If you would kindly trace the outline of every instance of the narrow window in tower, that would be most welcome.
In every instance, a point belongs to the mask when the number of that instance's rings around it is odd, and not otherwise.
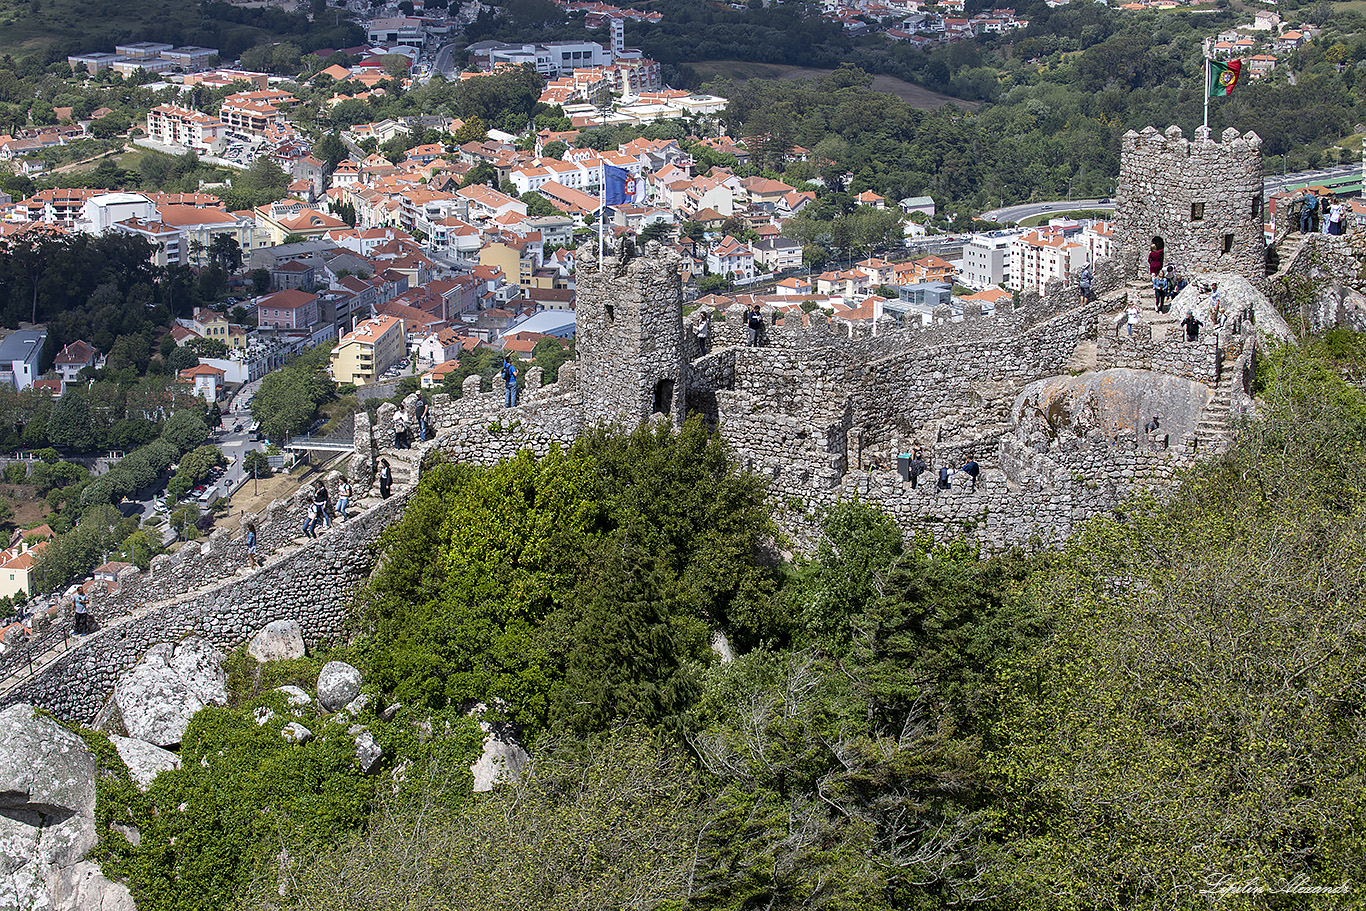
[[[1262,199],[1260,195],[1253,198],[1252,203],[1252,220],[1259,220],[1262,214]]]
[[[1191,221],[1199,221],[1204,219],[1204,203],[1202,202],[1191,204]]]
[[[606,304],[606,314],[609,321],[614,320],[615,316],[614,305],[610,304]]]
[[[1233,252],[1234,238],[1233,233],[1223,234],[1223,253],[1227,254]]]

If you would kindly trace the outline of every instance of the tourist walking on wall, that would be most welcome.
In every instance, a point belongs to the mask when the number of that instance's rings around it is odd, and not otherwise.
[[[419,441],[424,443],[427,439],[429,430],[428,418],[429,412],[429,407],[425,399],[419,396],[415,411],[416,420],[418,431]]]
[[[1345,204],[1339,199],[1335,197],[1328,211],[1327,224],[1327,233],[1331,235],[1341,235],[1342,231],[1342,223],[1345,212]]]
[[[1166,299],[1169,288],[1168,278],[1162,273],[1159,273],[1153,276],[1153,284],[1155,296],[1155,310],[1159,313],[1163,312],[1163,304]]]
[[[916,489],[918,485],[918,477],[926,471],[928,467],[921,454],[917,448],[912,454],[909,464],[909,478],[912,489]]]
[[[1193,342],[1198,340],[1199,330],[1203,324],[1194,315],[1192,311],[1188,311],[1186,317],[1182,320],[1181,325],[1185,330],[1187,342]]]
[[[973,459],[970,458],[964,462],[959,470],[970,478],[969,491],[975,491],[977,481],[980,471],[980,465]]]
[[[748,346],[753,347],[759,346],[764,326],[764,320],[758,304],[755,304],[747,317],[748,337]]]
[[[405,417],[403,411],[400,410],[395,412],[393,419],[394,449],[406,449],[410,448],[408,440],[408,431]]]
[[[245,537],[248,556],[249,566],[254,568],[258,565],[257,550],[257,531],[254,522],[248,522],[246,528],[246,533]]]
[[[1299,213],[1299,229],[1301,234],[1314,233],[1319,200],[1313,191],[1306,191],[1302,198]]]
[[[700,356],[706,356],[708,352],[708,342],[711,326],[709,310],[704,308],[702,311],[700,320],[694,330],[695,336],[698,342],[700,351]]]
[[[1136,303],[1131,302],[1127,310],[1127,322],[1126,327],[1128,336],[1132,337],[1134,325],[1138,323],[1140,319],[1139,309]]]
[[[1155,276],[1162,271],[1164,263],[1164,244],[1160,238],[1154,238],[1152,242],[1148,256],[1148,263],[1151,276]]]
[[[320,480],[316,483],[315,492],[315,503],[318,507],[320,517],[327,527],[330,528],[332,516],[332,506],[329,493],[324,482]]]
[[[386,459],[380,459],[379,476],[379,480],[380,492],[381,498],[386,499],[390,496],[392,485],[392,474],[390,465]]]
[[[1089,266],[1083,266],[1077,274],[1078,286],[1083,301],[1088,303],[1094,299],[1092,287],[1093,283],[1093,277]]]
[[[517,405],[517,371],[515,365],[506,357],[503,362],[502,373],[506,389],[506,407],[511,408]]]
[[[940,467],[936,489],[941,490],[946,490],[951,489],[950,477],[954,470],[952,467],[946,464]]]
[[[89,594],[79,590],[73,598],[74,634],[83,636],[89,632]]]
[[[339,497],[337,507],[339,521],[346,521],[347,517],[347,511],[352,493],[352,489],[348,479],[343,477],[339,486]]]

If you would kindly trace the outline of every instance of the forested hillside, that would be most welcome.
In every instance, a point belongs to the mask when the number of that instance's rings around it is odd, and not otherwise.
[[[1362,849],[1366,611],[1361,570],[1366,491],[1366,397],[1359,385],[1366,341],[1337,333],[1267,356],[1257,377],[1264,410],[1226,455],[1193,471],[1169,500],[1135,502],[1093,523],[1056,553],[983,555],[957,542],[903,541],[889,519],[855,501],[830,511],[817,553],[792,565],[777,558],[761,484],[729,465],[722,445],[700,425],[599,435],[539,460],[524,455],[489,469],[435,465],[383,544],[382,568],[356,605],[357,639],[343,650],[253,672],[244,655],[234,661],[235,706],[196,715],[183,750],[184,768],[160,775],[145,796],[126,787],[115,759],[101,792],[101,819],[139,827],[140,846],[105,829],[106,870],[128,877],[141,908],[462,909],[1028,908],[1308,907],[1303,895],[1218,893],[1229,884],[1350,891],[1366,879]],[[385,762],[377,777],[359,775],[344,740],[329,735],[289,751],[250,719],[254,706],[282,707],[271,686],[312,675],[321,659],[341,656],[360,665],[380,706],[403,705],[380,730]],[[515,784],[471,795],[468,766],[478,738],[462,709],[481,701],[528,742],[533,767]],[[714,630],[726,631],[737,657],[723,662],[708,644]]]

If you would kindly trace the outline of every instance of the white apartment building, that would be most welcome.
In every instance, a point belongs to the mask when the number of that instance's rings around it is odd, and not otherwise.
[[[753,251],[746,245],[737,240],[732,236],[727,235],[718,245],[710,250],[707,255],[708,270],[713,274],[724,274],[733,281],[742,283],[752,280],[755,275],[755,259]]]
[[[1014,239],[1019,236],[1018,232],[994,232],[990,234],[974,234],[964,245],[960,278],[965,285],[978,289],[986,289],[1009,283],[1011,268],[1011,245]]]
[[[1114,237],[1113,222],[1093,221],[1082,231],[1077,240],[1087,248],[1088,262],[1093,264],[1099,260],[1113,258],[1118,248]]]
[[[1042,293],[1047,282],[1054,279],[1070,283],[1075,272],[1087,263],[1087,250],[1084,245],[1068,238],[1061,231],[1045,228],[1026,233],[1012,240],[1010,273],[1008,287],[1020,291],[1034,290]]]
[[[175,146],[201,153],[210,153],[221,150],[225,140],[226,126],[221,120],[198,111],[169,104],[161,104],[148,112],[148,132],[151,139],[162,144]]]

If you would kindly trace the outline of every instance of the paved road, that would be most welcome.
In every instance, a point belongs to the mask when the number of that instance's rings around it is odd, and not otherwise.
[[[430,70],[431,75],[439,73],[443,75],[448,79],[452,78],[454,68],[453,57],[454,45],[445,45],[437,53]]]
[[[1359,177],[1363,171],[1360,163],[1351,163],[1310,171],[1297,172],[1281,175],[1265,175],[1264,180],[1265,192],[1269,195],[1292,185],[1310,184],[1348,177]]]
[[[1004,224],[1015,223],[1041,214],[1089,209],[1113,209],[1113,202],[1107,199],[1103,202],[1099,199],[1076,199],[1071,201],[1061,200],[1028,203],[990,210],[979,214],[979,218]],[[1361,163],[1349,163],[1325,168],[1279,175],[1266,175],[1264,182],[1265,191],[1268,196],[1289,186],[1310,184],[1348,177],[1359,176],[1362,172]]]
[[[1075,199],[1070,201],[1065,200],[1027,203],[983,212],[979,218],[1004,224],[1015,223],[1035,216],[1049,213],[1086,210],[1113,210],[1113,203],[1107,199],[1103,202],[1099,199]]]

